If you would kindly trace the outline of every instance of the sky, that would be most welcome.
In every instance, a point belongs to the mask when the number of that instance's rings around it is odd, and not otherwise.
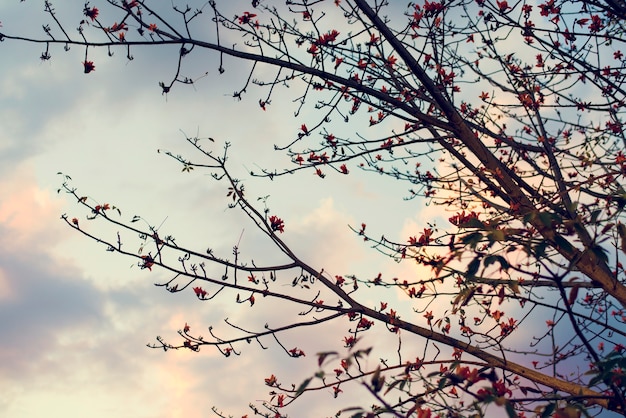
[[[407,189],[355,171],[350,177],[330,174],[324,181],[308,173],[273,180],[250,178],[248,171],[260,167],[285,167],[290,161],[272,149],[275,143],[288,143],[301,123],[293,118],[293,104],[278,101],[264,112],[257,105],[262,93],[251,93],[242,102],[232,98],[248,67],[228,60],[225,75],[218,75],[216,57],[203,53],[189,60],[189,74],[209,73],[194,86],[178,86],[164,97],[157,83],[172,75],[177,51],[168,48],[136,50],[131,62],[120,49],[112,58],[97,49],[89,52],[97,70],[83,74],[84,50],[53,48],[51,61],[40,61],[42,46],[13,42],[0,43],[0,318],[0,416],[19,418],[48,416],[81,417],[207,417],[212,406],[237,417],[249,412],[248,403],[269,398],[263,379],[275,372],[284,382],[307,378],[314,370],[314,355],[301,359],[286,359],[269,340],[270,351],[247,346],[241,356],[226,359],[214,350],[165,352],[145,347],[158,335],[177,341],[177,332],[187,321],[195,330],[222,324],[225,316],[245,324],[260,325],[230,299],[209,305],[198,302],[191,290],[173,295],[152,284],[168,280],[166,273],[139,269],[133,261],[105,251],[104,247],[79,235],[61,221],[61,215],[84,217],[70,197],[56,192],[62,181],[59,171],[72,177],[72,185],[95,200],[118,206],[126,220],[138,214],[189,245],[202,249],[207,245],[227,256],[241,236],[240,249],[263,256],[271,250],[255,236],[253,227],[237,211],[227,210],[226,186],[212,182],[205,172],[181,173],[180,166],[156,151],[161,148],[194,156],[182,133],[216,138],[216,147],[231,140],[231,171],[244,180],[250,197],[270,195],[269,206],[287,222],[284,239],[313,263],[337,274],[403,269],[369,249],[347,226],[384,218],[380,231],[396,234],[420,225],[418,203],[402,201]],[[49,21],[38,3],[2,2],[0,20],[7,33],[38,33],[41,24]],[[311,351],[337,347],[341,334],[329,329],[328,335],[291,335],[294,344],[306,343]],[[57,15],[74,27],[82,12],[82,2],[57,2]],[[278,322],[284,313],[259,302],[262,319]],[[314,409],[321,406],[313,398],[297,407]],[[323,393],[325,405],[333,411],[332,396]],[[99,229],[97,222],[83,222],[85,228]]]
[[[203,142],[218,151],[227,140],[231,143],[229,165],[232,174],[245,182],[247,198],[263,207],[256,198],[267,196],[270,211],[285,220],[284,241],[310,265],[334,275],[374,276],[379,272],[411,281],[422,277],[417,265],[399,264],[369,248],[349,227],[367,223],[369,232],[402,241],[427,227],[430,222],[449,218],[441,207],[427,206],[417,200],[403,200],[410,186],[350,167],[350,176],[329,172],[324,180],[307,171],[270,180],[250,176],[249,171],[292,166],[288,157],[273,148],[293,141],[302,123],[315,123],[317,115],[311,103],[295,118],[297,91],[279,88],[266,112],[257,103],[267,93],[252,86],[241,101],[232,97],[247,77],[250,65],[226,58],[224,74],[219,74],[217,56],[200,50],[185,59],[185,75],[197,80],[193,86],[178,85],[166,96],[157,83],[169,80],[176,68],[177,49],[166,47],[135,49],[130,62],[121,48],[110,58],[105,50],[89,49],[89,58],[97,67],[90,75],[83,72],[84,49],[52,47],[52,60],[40,61],[43,46],[7,41],[0,43],[0,319],[0,416],[27,418],[46,416],[81,417],[212,417],[211,407],[237,417],[251,412],[247,404],[270,398],[263,380],[275,373],[282,383],[300,383],[317,369],[314,353],[339,347],[346,328],[339,324],[286,334],[285,346],[307,348],[306,358],[288,359],[271,340],[263,340],[266,350],[254,344],[240,348],[243,354],[226,358],[214,349],[167,351],[147,348],[158,335],[177,343],[177,333],[186,323],[202,334],[212,324],[218,333],[230,333],[224,319],[249,329],[262,329],[265,323],[276,327],[294,315],[293,308],[260,298],[253,308],[235,303],[235,293],[211,302],[199,302],[191,290],[173,294],[153,285],[170,279],[165,271],[139,269],[134,261],[106,251],[105,247],[78,234],[61,220],[62,215],[79,218],[81,228],[115,241],[117,230],[87,220],[69,195],[57,192],[64,178],[59,172],[72,178],[71,184],[92,201],[119,207],[123,221],[139,215],[165,235],[173,234],[179,242],[203,252],[207,247],[228,258],[237,242],[243,256],[256,261],[281,259],[274,248],[256,232],[253,224],[239,212],[228,209],[227,185],[213,181],[206,171],[181,172],[181,166],[158,150],[166,150],[195,159],[200,156],[185,142],[185,135],[216,139]],[[50,22],[37,1],[0,3],[2,30],[8,33],[41,36],[41,24]],[[335,400],[329,391],[308,396],[285,411],[295,416],[323,416],[364,398],[364,406],[373,402],[358,390]],[[83,1],[56,3],[57,16],[72,29],[82,17]],[[374,344],[385,329],[374,329],[362,344]],[[365,302],[375,305],[381,302],[379,295],[365,293]],[[129,248],[139,249],[139,240],[126,236]],[[102,6],[101,19],[112,18]],[[257,76],[272,74],[260,67]],[[170,2],[162,2],[166,14]]]

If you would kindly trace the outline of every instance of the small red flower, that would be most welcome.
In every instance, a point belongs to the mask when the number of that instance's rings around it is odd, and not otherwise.
[[[194,287],[193,289],[195,293],[198,298],[204,298],[207,296],[207,292],[201,287]]]
[[[281,233],[285,232],[284,231],[284,222],[285,221],[273,215],[269,217],[270,226],[272,230],[273,231],[277,231]]]
[[[355,345],[357,341],[355,337],[353,336],[347,336],[349,337],[344,337],[344,343],[346,348],[350,348],[354,346]]]
[[[496,3],[500,11],[500,12],[504,12],[509,9],[509,6],[507,1],[505,0],[503,1],[496,1]]]
[[[84,68],[84,73],[87,74],[93,71],[95,71],[95,66],[93,62],[91,61],[85,61],[83,62]]]
[[[373,33],[370,34],[370,39],[366,44],[369,46],[375,45],[381,39]]]
[[[316,42],[317,45],[327,45],[332,42],[334,42],[339,34],[339,32],[333,29],[333,30],[327,33],[320,36]]]
[[[253,18],[257,16],[258,15],[254,14],[248,12],[244,12],[243,15],[238,18],[239,25],[240,24],[248,24]]]
[[[157,29],[157,25],[155,23],[151,23],[148,27],[148,30],[152,32],[153,32]]]
[[[98,8],[94,7],[90,8],[85,8],[83,12],[85,16],[89,17],[93,22],[97,17],[99,13],[99,12]]]
[[[294,349],[289,350],[289,354],[290,353],[292,357],[301,357],[305,356],[305,354],[302,350],[297,348],[297,347],[292,348]]]
[[[143,269],[149,269],[151,272],[151,269],[154,264],[154,259],[149,255],[145,255],[141,257],[142,261],[141,260],[140,267]]]
[[[360,320],[357,327],[363,330],[368,329],[374,324],[374,322],[363,317]]]
[[[115,32],[124,30],[128,30],[128,26],[124,23],[118,24],[116,21],[109,29],[110,32]]]

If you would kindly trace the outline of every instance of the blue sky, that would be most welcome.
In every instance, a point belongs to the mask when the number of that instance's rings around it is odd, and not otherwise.
[[[246,65],[229,61],[225,75],[217,75],[215,57],[202,52],[189,61],[189,73],[210,73],[193,87],[178,86],[166,98],[157,84],[172,74],[176,51],[156,48],[133,51],[135,59],[129,63],[121,49],[110,59],[104,51],[89,51],[97,71],[83,75],[84,51],[73,47],[68,53],[53,47],[51,61],[39,61],[43,47],[14,42],[0,43],[0,275],[0,358],[0,415],[21,418],[46,416],[84,417],[205,417],[212,406],[237,416],[248,412],[247,403],[268,398],[263,379],[273,373],[297,383],[315,370],[313,356],[301,360],[285,359],[268,340],[271,350],[245,349],[243,357],[226,359],[214,351],[165,353],[145,347],[157,335],[174,338],[186,321],[196,330],[221,321],[227,316],[247,324],[249,314],[229,300],[210,305],[197,302],[191,291],[173,296],[152,284],[168,277],[159,271],[142,271],[130,260],[106,253],[103,247],[77,235],[60,220],[61,214],[75,215],[77,208],[67,196],[55,193],[62,180],[57,171],[70,175],[76,188],[96,200],[117,205],[128,220],[136,213],[185,242],[203,248],[208,245],[227,256],[242,233],[241,250],[272,257],[241,214],[226,209],[225,185],[213,183],[205,173],[180,173],[180,167],[156,151],[161,148],[194,156],[182,133],[215,137],[218,144],[231,140],[231,170],[245,180],[249,196],[270,195],[269,207],[286,220],[285,240],[307,256],[309,261],[337,274],[374,272],[401,268],[382,256],[377,257],[346,226],[384,219],[379,232],[396,234],[414,224],[419,209],[415,202],[402,201],[406,188],[357,172],[343,177],[331,174],[322,181],[309,172],[272,181],[249,178],[249,169],[289,165],[288,157],[273,151],[273,144],[290,142],[301,122],[293,118],[293,105],[277,101],[263,113],[256,103],[263,93],[253,91],[241,103],[230,97],[245,75]],[[48,21],[37,4],[5,4],[0,7],[0,20],[7,33],[37,33],[41,23]],[[336,347],[341,334],[330,330],[327,339],[312,335],[293,337],[296,346],[308,341],[311,352]],[[59,2],[56,11],[73,26],[83,10],[79,1],[72,5]],[[277,322],[283,313],[261,301],[258,310]],[[315,408],[314,398],[298,407]],[[84,227],[98,229],[98,224],[85,222]]]

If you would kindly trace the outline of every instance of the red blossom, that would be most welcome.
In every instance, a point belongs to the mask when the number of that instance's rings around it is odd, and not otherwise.
[[[417,418],[431,418],[432,414],[430,409],[428,408],[424,408],[420,407],[418,411],[417,409]]]
[[[475,212],[473,211],[470,213],[466,215],[464,210],[460,213],[458,213],[452,217],[449,218],[449,222],[456,226],[463,227],[463,226],[468,224],[471,220],[475,219],[478,220],[479,215]]]
[[[370,38],[370,39],[366,44],[369,46],[375,45],[380,40],[379,36],[377,36],[373,33],[371,33]]]
[[[430,236],[431,238],[433,232],[432,229],[428,228],[425,228],[423,233],[420,237],[418,243],[422,245],[427,245],[430,241]]]
[[[344,343],[346,348],[350,348],[354,346],[355,345],[357,340],[356,339],[354,336],[347,336],[349,337],[344,337]]]
[[[84,8],[84,12],[83,10],[84,15],[88,17],[93,21],[97,18],[99,13],[99,9],[95,7],[91,7],[93,8]]]
[[[143,269],[149,269],[150,271],[153,269],[151,269],[154,264],[154,259],[149,255],[143,255],[145,256],[141,256],[142,261],[140,263],[140,267]]]
[[[157,25],[155,23],[151,23],[150,25],[149,23],[148,30],[152,32],[153,32],[157,30]]]
[[[344,174],[348,174],[349,172],[349,171],[346,165],[344,164],[343,163],[340,167],[341,172]]]
[[[194,287],[193,290],[195,293],[197,297],[202,299],[206,297],[207,296],[207,292],[201,287]]]
[[[240,24],[246,24],[250,23],[253,18],[257,16],[257,15],[252,13],[246,12],[244,12],[243,15],[238,18],[239,25]]]
[[[291,356],[296,358],[305,356],[305,352],[304,354],[303,350],[299,349],[296,347],[295,347],[291,349],[290,348],[289,352]]]
[[[362,317],[359,322],[357,326],[358,328],[363,329],[369,329],[374,323],[373,321],[369,320],[366,318]]]
[[[265,378],[265,384],[269,386],[275,386],[277,383],[277,379],[275,375],[273,373],[269,378]]]
[[[87,74],[93,71],[95,71],[95,66],[93,62],[91,61],[84,61],[83,63],[84,69],[84,73]]]
[[[269,217],[270,227],[273,232],[277,231],[281,233],[285,232],[284,231],[284,221],[276,216],[273,215]]]
[[[622,132],[622,124],[618,122],[608,121],[606,123],[607,128],[613,133],[618,134]]]
[[[110,32],[115,32],[119,31],[128,30],[128,26],[124,23],[119,24],[116,22],[107,30]]]
[[[335,41],[339,33],[338,31],[333,29],[333,30],[325,34],[321,35],[315,43],[318,45],[327,45]]]

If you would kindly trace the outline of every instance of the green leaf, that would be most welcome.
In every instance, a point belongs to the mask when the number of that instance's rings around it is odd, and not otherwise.
[[[482,233],[478,232],[474,232],[461,237],[461,242],[467,246],[469,246],[473,249],[476,248],[477,244],[481,241],[483,237]]]
[[[606,263],[608,262],[608,257],[607,250],[599,245],[596,245],[592,247],[591,246],[590,251],[600,260],[601,260]]]
[[[534,254],[533,255],[537,258],[541,258],[545,255],[545,251],[548,245],[549,244],[545,241],[541,241],[540,243],[535,246],[533,250]]]
[[[561,248],[567,252],[571,252],[573,250],[573,246],[569,243],[569,241],[564,238],[560,235],[556,235],[554,240],[555,240],[556,245]]]
[[[541,415],[541,418],[546,418],[550,417],[554,410],[555,410],[556,404],[552,403],[550,404],[548,404],[544,409]]]
[[[309,384],[311,382],[312,378],[308,378],[301,383],[297,390],[295,394],[295,397],[297,397],[301,395]]]
[[[327,352],[323,352],[317,353],[318,359],[318,366],[321,366],[327,357],[332,355],[332,356],[337,355],[339,354],[335,351],[331,351]]]
[[[471,218],[466,222],[464,223],[460,226],[467,228],[479,228],[483,229],[485,228],[485,224],[481,221],[476,218]]]
[[[617,224],[617,230],[619,237],[620,235],[621,243],[621,249],[626,255],[626,225],[625,225],[621,222]]]
[[[517,418],[518,416],[514,408],[513,407],[512,403],[507,400],[505,402],[505,409],[509,418]]]
[[[554,217],[552,213],[548,212],[540,212],[538,215],[539,220],[543,225],[547,227],[551,227],[554,220]]]
[[[504,231],[500,229],[495,229],[497,230],[490,231],[487,236],[490,242],[501,241],[505,241],[506,239],[506,235]]]
[[[476,256],[467,266],[466,275],[469,278],[473,278],[478,271],[480,264],[480,256]]]
[[[602,212],[603,211],[599,209],[597,210],[596,210],[591,213],[590,222],[591,223],[596,223],[597,220],[599,216]]]
[[[400,385],[399,386],[399,390],[402,391],[407,382],[407,380],[405,379],[397,379],[399,380],[395,380],[393,383],[389,384],[387,390],[384,392],[384,396],[385,395],[396,386]]]

